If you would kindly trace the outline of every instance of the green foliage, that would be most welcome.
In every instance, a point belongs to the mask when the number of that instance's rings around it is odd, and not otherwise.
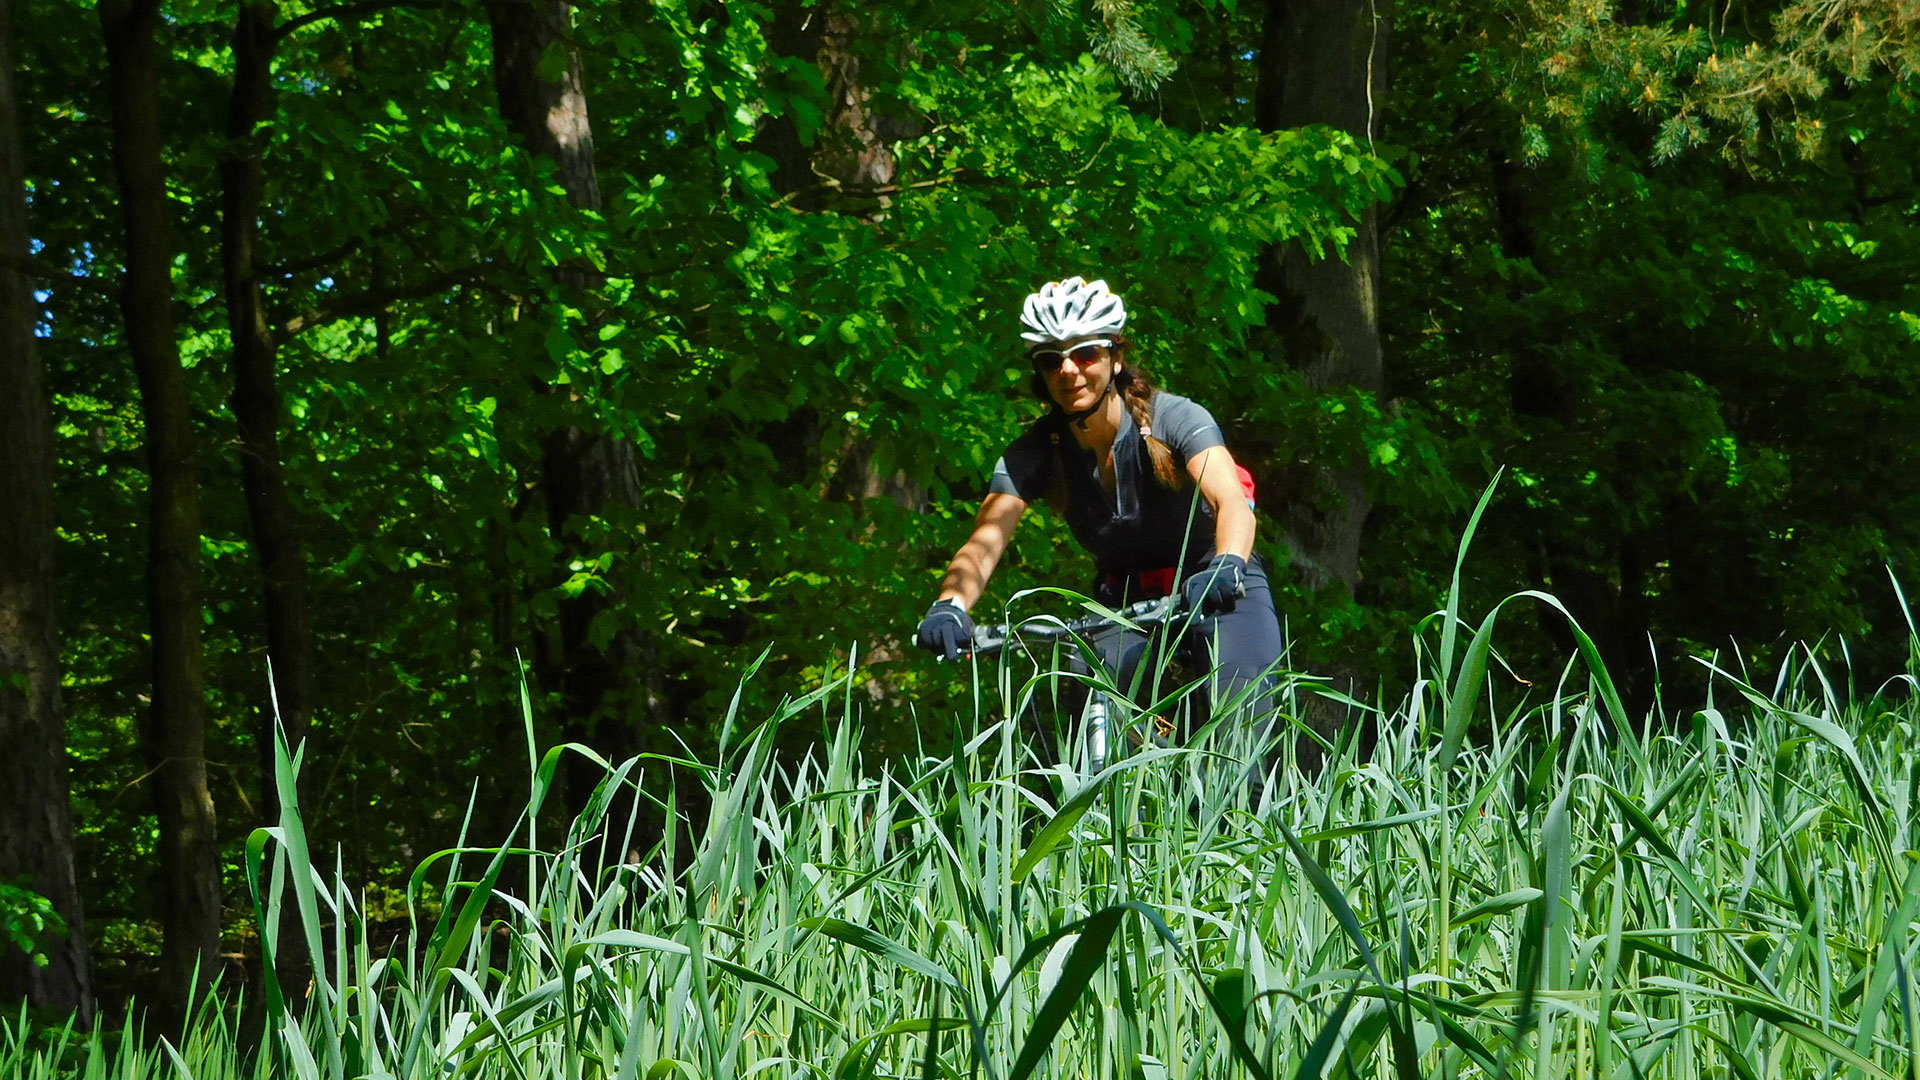
[[[1784,148],[1804,158],[1818,157],[1832,129],[1816,104],[1829,95],[1845,98],[1891,79],[1895,94],[1907,95],[1920,68],[1920,18],[1910,4],[1849,0],[1794,0],[1740,9],[1736,23],[1734,9],[1680,2],[1642,5],[1534,4],[1518,20],[1517,47],[1535,77],[1522,82],[1534,124],[1568,124],[1584,137],[1586,126],[1611,108],[1624,107],[1659,122],[1653,156],[1662,161],[1717,142],[1722,153],[1751,165]]]
[[[32,963],[45,967],[50,961],[40,947],[46,934],[64,934],[68,931],[65,922],[55,910],[50,900],[26,887],[28,883],[13,883],[0,878],[0,937],[7,947],[25,951]]]
[[[1543,583],[1578,613],[1609,659],[1636,714],[1655,707],[1656,667],[1675,702],[1698,699],[1705,681],[1689,657],[1756,650],[1772,658],[1792,640],[1820,641],[1879,680],[1903,670],[1906,651],[1880,630],[1905,625],[1885,575],[1908,576],[1915,539],[1908,511],[1919,497],[1910,442],[1893,434],[1911,406],[1917,188],[1903,164],[1914,152],[1912,73],[1890,60],[1857,77],[1832,60],[1819,61],[1828,90],[1816,99],[1725,92],[1724,105],[1758,111],[1753,132],[1733,131],[1690,97],[1694,67],[1787,48],[1807,5],[1729,9],[1660,5],[1536,5],[1505,25],[1447,5],[1401,9],[1398,81],[1439,91],[1406,99],[1396,134],[1419,162],[1383,242],[1388,278],[1424,287],[1388,289],[1389,397],[1416,419],[1423,449],[1450,478],[1506,465],[1516,480],[1493,505],[1480,554],[1502,567],[1501,592]],[[1450,540],[1432,529],[1434,483],[1381,485],[1388,512],[1366,566],[1373,603],[1412,604],[1435,590],[1417,568],[1437,565]],[[1570,641],[1545,620],[1552,647],[1517,645],[1505,658],[1521,680],[1547,682]],[[1672,117],[1691,109],[1711,143],[1671,142]],[[1911,33],[1895,5],[1862,14],[1887,33]],[[1808,123],[1831,133],[1804,157],[1793,130]]]

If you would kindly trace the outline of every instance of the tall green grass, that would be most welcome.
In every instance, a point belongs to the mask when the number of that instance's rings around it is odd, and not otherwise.
[[[611,763],[586,812],[561,836],[537,828],[563,755],[593,753],[573,745],[530,755],[527,816],[504,846],[468,843],[430,857],[413,876],[408,895],[441,899],[391,951],[372,947],[355,890],[306,846],[284,748],[279,771],[286,816],[247,848],[267,945],[281,919],[296,919],[318,964],[299,1012],[269,982],[265,1042],[243,1053],[230,1015],[211,1005],[178,1044],[88,1038],[62,1048],[0,1024],[0,1074],[28,1078],[577,1078],[1140,1077],[1920,1077],[1912,1004],[1920,875],[1913,824],[1920,774],[1913,704],[1846,701],[1811,657],[1799,657],[1762,691],[1724,672],[1690,724],[1637,737],[1600,669],[1569,664],[1568,680],[1544,707],[1506,706],[1485,671],[1494,619],[1474,631],[1444,616],[1425,653],[1431,669],[1403,704],[1369,716],[1378,742],[1364,757],[1348,739],[1311,775],[1294,767],[1284,738],[1258,806],[1224,760],[1246,753],[1226,731],[1184,748],[1137,751],[1093,778],[1033,755],[1020,718],[1054,677],[1016,660],[981,670],[980,717],[929,725],[931,749],[906,764],[863,759],[850,679],[813,691],[757,723],[729,714],[720,762],[692,765],[711,806],[689,846],[669,834],[642,864],[613,862],[634,822],[608,818],[627,786],[674,814],[682,804],[657,758]],[[775,728],[823,722],[824,742],[797,764],[773,758]],[[1282,711],[1297,717],[1321,686],[1287,678]]]

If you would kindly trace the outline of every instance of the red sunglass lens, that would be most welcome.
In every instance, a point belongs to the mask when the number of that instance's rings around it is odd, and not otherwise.
[[[1030,358],[1036,370],[1042,374],[1050,374],[1059,369],[1066,360],[1070,359],[1080,367],[1090,366],[1102,357],[1104,347],[1097,344],[1085,344],[1064,352],[1056,350],[1037,351],[1030,354]]]

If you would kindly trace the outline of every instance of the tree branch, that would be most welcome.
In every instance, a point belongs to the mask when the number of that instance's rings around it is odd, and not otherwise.
[[[365,234],[351,237],[329,250],[284,263],[259,267],[256,274],[262,278],[286,277],[328,267],[376,240],[376,234]],[[388,202],[388,218],[379,225],[378,234],[391,238],[397,236],[413,248],[404,231],[428,219],[429,215],[425,210],[406,206],[396,209]]]
[[[1003,187],[1020,190],[1048,190],[1080,186],[1078,180],[1012,181],[996,176],[978,174],[972,169],[963,169],[955,173],[911,183],[880,186],[850,185],[831,179],[782,195],[770,204],[774,209],[786,207],[803,195],[826,192],[856,198],[872,198],[898,196],[931,189],[955,186]]]
[[[429,297],[478,279],[489,266],[483,264],[445,273],[428,280],[386,288],[370,288],[358,294],[286,319],[279,327],[277,337],[281,340],[293,337],[307,330],[341,319],[371,314],[396,301]]]
[[[362,2],[332,5],[320,8],[290,20],[275,29],[275,39],[282,39],[314,23],[331,19],[345,20],[386,10],[409,8],[416,9],[440,9],[454,6],[445,0],[362,0]]]
[[[271,278],[286,277],[331,265],[359,248],[364,241],[364,237],[354,237],[333,249],[289,263],[259,267],[255,273],[261,278]]]
[[[114,283],[108,278],[91,275],[74,273],[50,267],[44,262],[23,254],[15,257],[0,257],[0,268],[19,273],[39,287],[52,288],[67,286],[106,297],[118,296]]]

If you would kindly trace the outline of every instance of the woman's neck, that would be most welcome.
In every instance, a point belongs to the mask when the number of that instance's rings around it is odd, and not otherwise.
[[[1105,395],[1100,406],[1082,420],[1070,421],[1067,425],[1079,446],[1103,454],[1111,449],[1117,437],[1124,415],[1124,405],[1118,392],[1114,391]]]

